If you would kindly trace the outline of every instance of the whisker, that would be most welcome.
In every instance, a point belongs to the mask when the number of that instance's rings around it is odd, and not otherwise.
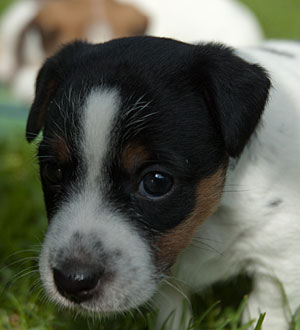
[[[174,284],[169,281],[168,280],[167,278],[163,278],[162,282],[166,283],[168,285],[180,294],[187,302],[191,309],[191,302],[187,295],[179,288]]]
[[[33,269],[36,267],[29,267],[15,275],[11,280],[7,281],[7,283],[3,285],[3,289],[0,293],[1,296],[3,294],[4,290],[9,289],[18,281],[26,276],[32,275],[34,274],[38,274],[38,269]]]
[[[7,261],[7,259],[17,255],[18,254],[28,252],[40,252],[34,249],[23,249],[25,250],[21,250],[13,253],[9,255],[6,259]]]
[[[196,247],[205,251],[214,252],[220,256],[223,256],[223,254],[215,248],[203,242],[196,240],[196,243],[198,243],[202,245],[203,246],[200,246],[196,244],[193,242],[192,241],[191,246]]]
[[[223,243],[217,240],[210,238],[198,236],[194,237],[193,238],[193,239],[198,240],[202,240],[209,241],[220,244],[224,244]]]
[[[226,193],[235,193],[248,192],[252,190],[249,189],[245,190],[245,189],[241,190],[224,190],[221,192]]]
[[[37,278],[32,284],[30,289],[29,292],[30,294],[34,294],[35,292],[38,288],[42,288],[42,284],[40,278]]]
[[[38,261],[38,257],[25,257],[19,260],[17,260],[8,264],[4,264],[0,269],[0,271],[6,268],[12,267],[13,266],[17,264],[22,264],[23,266],[26,262],[27,261],[36,261],[36,262]]]

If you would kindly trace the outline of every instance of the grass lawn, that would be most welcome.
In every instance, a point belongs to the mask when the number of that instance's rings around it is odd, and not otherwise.
[[[67,311],[58,311],[56,307],[47,301],[41,288],[37,270],[37,258],[42,238],[47,226],[37,168],[34,155],[35,147],[27,144],[24,140],[24,126],[26,111],[13,101],[7,92],[0,88],[0,264],[0,329],[34,329],[38,330],[55,329],[81,330],[86,329],[134,330],[153,329],[155,314],[145,310],[143,317],[139,314],[120,316],[111,320],[98,320],[79,316]],[[219,285],[209,290],[201,297],[193,297],[192,301],[196,317],[193,329],[204,329],[219,330],[223,329],[246,330],[248,326],[239,326],[241,312],[246,306],[246,295],[251,287],[251,280],[241,277],[226,285]],[[266,37],[273,38],[293,38],[300,39],[300,0],[243,0],[257,15],[264,29]],[[296,317],[292,329],[300,330],[300,319]],[[11,0],[0,0],[0,13],[7,4]],[[1,107],[1,102],[7,104],[6,108]],[[260,330],[260,320],[255,329]]]

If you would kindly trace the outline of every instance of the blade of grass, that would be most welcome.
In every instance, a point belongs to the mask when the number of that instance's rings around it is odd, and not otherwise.
[[[265,317],[266,313],[262,313],[264,314],[261,314],[258,320],[257,325],[256,324],[255,330],[261,330],[262,324]]]

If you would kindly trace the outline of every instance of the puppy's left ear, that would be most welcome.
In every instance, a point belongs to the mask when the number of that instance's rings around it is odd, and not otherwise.
[[[221,132],[226,150],[229,156],[234,157],[239,156],[255,129],[261,117],[267,101],[271,83],[265,70],[258,65],[248,63],[238,56],[235,55],[232,49],[219,45],[212,44],[204,46],[196,46],[196,63],[194,62],[192,74],[193,84],[201,88],[203,94],[218,128]]]
[[[32,142],[37,136],[42,129],[44,125],[46,116],[47,109],[50,101],[54,94],[57,88],[58,84],[57,78],[55,76],[55,67],[50,58],[44,65],[39,72],[38,77],[36,83],[36,91],[35,98],[30,111],[27,121],[26,130],[26,138],[28,142]]]

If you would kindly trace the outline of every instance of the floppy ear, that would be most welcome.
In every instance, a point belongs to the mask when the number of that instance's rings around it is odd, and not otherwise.
[[[42,129],[44,125],[49,105],[57,90],[61,84],[66,78],[72,66],[72,61],[76,57],[76,53],[79,48],[87,47],[88,43],[76,41],[76,42],[70,44],[61,49],[56,55],[48,59],[42,67],[39,72],[36,83],[35,99],[31,107],[26,126],[26,138],[28,142],[32,142],[35,139]]]
[[[249,63],[234,54],[231,49],[220,45],[211,44],[206,46],[198,46],[196,63],[193,67],[193,74],[194,84],[201,85],[203,94],[212,113],[216,123],[221,132],[228,155],[232,157],[239,156],[257,126],[266,104],[271,83],[265,70],[258,65]]]
[[[55,75],[55,71],[53,70],[51,60],[48,60],[41,69],[38,75],[36,83],[36,91],[35,98],[33,103],[27,120],[26,131],[26,138],[28,142],[33,141],[37,136],[44,126],[46,114],[49,103],[55,92],[57,88],[58,83]]]

